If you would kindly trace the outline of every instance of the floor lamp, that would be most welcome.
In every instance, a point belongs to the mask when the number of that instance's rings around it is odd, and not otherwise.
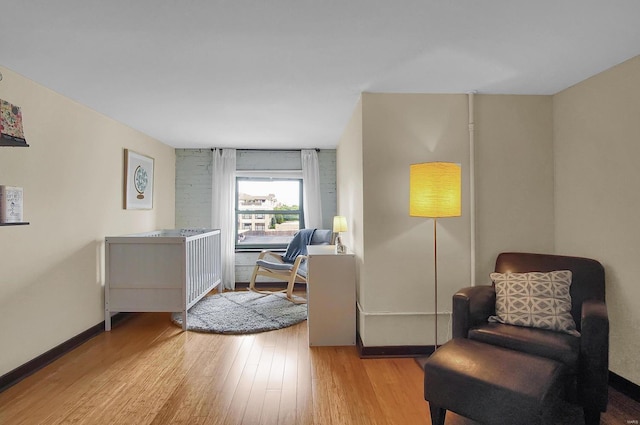
[[[437,218],[456,217],[461,215],[461,168],[459,164],[444,162],[430,162],[428,163],[414,164],[410,165],[410,216],[433,218],[434,264],[434,289],[435,319],[434,352],[437,348],[438,340],[438,309],[437,302],[438,298],[437,291],[438,287],[437,276]]]

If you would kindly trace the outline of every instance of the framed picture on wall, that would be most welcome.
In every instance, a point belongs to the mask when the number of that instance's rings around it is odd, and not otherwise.
[[[153,209],[154,162],[153,158],[138,153],[125,148],[124,153],[124,209]]]

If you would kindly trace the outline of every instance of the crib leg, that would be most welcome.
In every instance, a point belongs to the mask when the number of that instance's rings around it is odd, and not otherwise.
[[[187,329],[187,310],[183,310],[182,315],[182,327],[183,331],[186,331]]]

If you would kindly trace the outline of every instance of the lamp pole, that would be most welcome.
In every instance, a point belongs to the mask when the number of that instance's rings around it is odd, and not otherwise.
[[[438,277],[437,268],[437,218],[434,217],[433,220],[434,242],[434,308],[435,315],[434,320],[435,320],[434,339],[434,353],[437,349],[438,337],[438,288],[437,275]]]

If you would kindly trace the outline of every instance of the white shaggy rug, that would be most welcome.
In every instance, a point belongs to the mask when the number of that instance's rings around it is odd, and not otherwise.
[[[238,292],[226,292],[205,297],[188,310],[187,317],[188,330],[194,331],[227,334],[241,334],[256,333],[288,327],[307,319],[307,304],[296,304],[288,300],[284,294],[262,294],[249,291],[240,291]],[[182,313],[172,313],[172,321],[182,327]]]

